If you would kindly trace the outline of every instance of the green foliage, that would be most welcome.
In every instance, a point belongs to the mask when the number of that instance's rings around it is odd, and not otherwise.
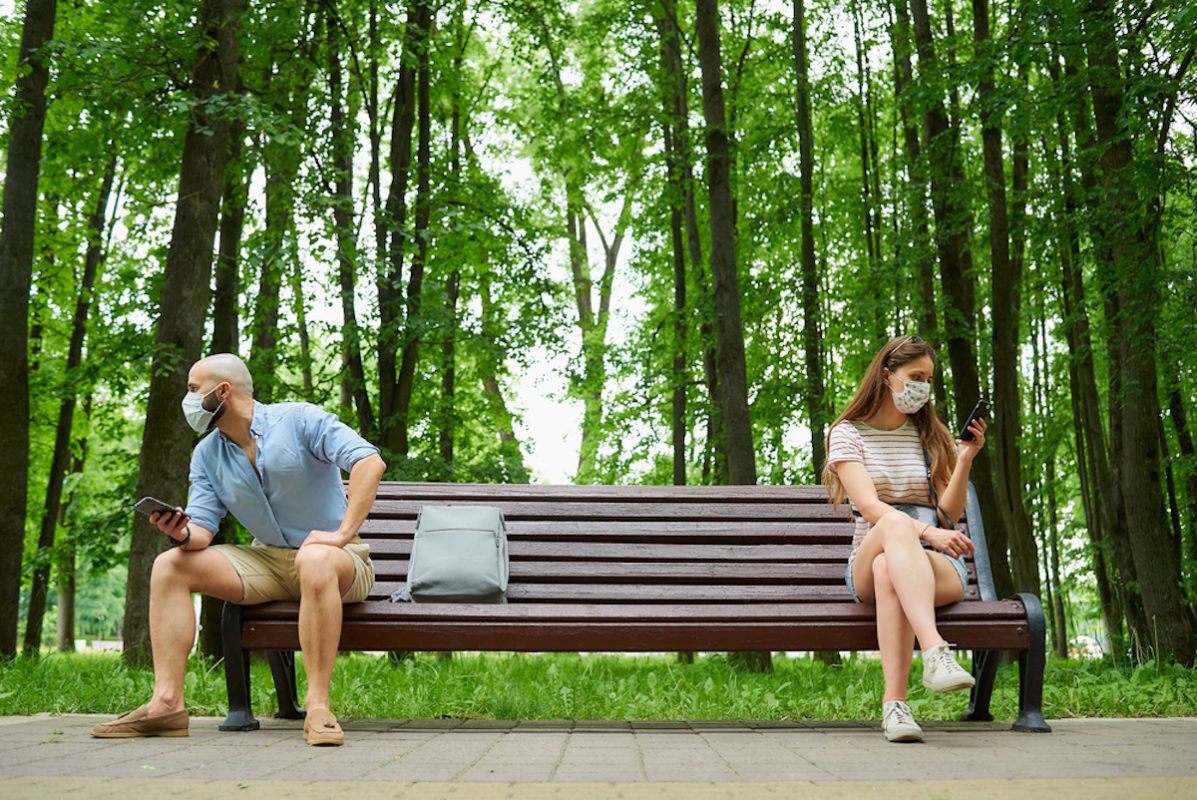
[[[248,3],[241,27],[240,92],[211,99],[212,110],[244,121],[245,226],[237,259],[242,355],[270,310],[257,300],[263,273],[280,280],[276,347],[255,368],[275,400],[309,400],[356,421],[345,377],[335,205],[330,41],[337,41],[343,108],[352,152],[349,251],[367,395],[378,408],[378,354],[406,336],[419,338],[407,453],[386,453],[392,479],[516,482],[530,478],[522,402],[543,389],[526,379],[534,364],[561,363],[561,402],[588,433],[594,459],[578,478],[613,483],[671,483],[673,358],[684,358],[686,481],[719,480],[703,357],[714,341],[700,329],[711,320],[705,142],[692,4],[674,3],[680,30],[701,261],[685,264],[687,307],[675,310],[670,211],[680,197],[666,170],[659,3],[587,0],[497,4],[458,0],[437,7],[431,43],[428,261],[419,310],[381,330],[378,289],[392,242],[381,218],[401,167],[391,149],[406,20],[406,6],[357,0],[309,4]],[[1056,533],[1074,634],[1097,620],[1069,370],[1074,360],[1093,364],[1106,437],[1111,407],[1109,334],[1118,318],[1106,299],[1116,280],[1101,252],[1104,144],[1094,134],[1086,4],[1065,0],[992,5],[993,48],[974,49],[968,4],[931,4],[934,69],[914,57],[912,79],[896,94],[892,8],[882,3],[806,3],[815,168],[813,231],[822,311],[818,333],[828,409],[842,409],[870,355],[888,335],[914,330],[926,309],[945,327],[943,292],[935,279],[928,310],[919,298],[920,268],[946,233],[964,231],[973,265],[981,386],[992,384],[992,297],[980,133],[983,119],[1000,119],[1008,180],[1015,143],[1027,146],[1028,179],[1025,217],[1012,233],[1022,244],[1019,446],[1024,453],[1022,488],[1038,534]],[[25,569],[74,549],[89,582],[125,560],[151,359],[183,139],[193,109],[187,87],[199,40],[196,3],[82,1],[58,7],[41,174],[33,292],[30,296],[32,433]],[[813,482],[822,466],[812,461],[804,356],[794,68],[790,8],[741,0],[719,2],[749,391],[760,480],[777,484]],[[1197,460],[1170,400],[1188,415],[1188,439],[1197,416],[1196,243],[1197,178],[1191,109],[1197,71],[1189,67],[1194,11],[1183,4],[1139,5],[1117,39],[1126,99],[1119,136],[1133,143],[1132,187],[1157,244],[1158,262],[1147,273],[1155,304],[1165,474],[1171,469],[1176,527],[1190,604],[1197,595]],[[917,232],[912,210],[932,211],[924,186],[930,148],[910,164],[902,126],[922,129],[924,112],[939,103],[948,110],[963,215]],[[67,375],[64,364],[99,182],[110,158],[117,158],[117,187],[105,217],[104,252],[81,366]],[[36,549],[60,401],[78,396],[61,525],[53,553]],[[1075,242],[1093,351],[1068,352],[1061,263]],[[0,119],[12,113],[20,18],[0,19]],[[585,280],[574,283],[566,225],[571,212],[586,235]],[[609,289],[611,318],[582,326],[576,298],[583,284],[594,300]],[[402,247],[409,268],[414,252],[415,170],[408,177]],[[604,256],[618,228],[624,237],[610,285],[603,285]],[[442,396],[446,341],[453,342],[453,401]],[[977,82],[989,67],[996,72],[992,101],[977,103]],[[950,364],[940,349],[949,410],[974,399],[953,397]],[[266,176],[289,176],[267,203]],[[451,313],[447,287],[455,274],[461,285]],[[442,433],[454,446],[451,460],[442,456]],[[1054,459],[1055,481],[1039,473]]]

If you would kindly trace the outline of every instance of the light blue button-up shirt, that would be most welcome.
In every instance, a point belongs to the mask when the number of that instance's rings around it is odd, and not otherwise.
[[[255,401],[250,431],[257,444],[256,472],[242,448],[217,431],[209,435],[196,446],[191,457],[189,497],[186,512],[196,524],[215,532],[221,520],[229,512],[262,543],[275,546],[298,548],[312,530],[337,530],[348,504],[340,471],[348,473],[358,460],[380,451],[339,420],[337,416],[309,403],[283,403],[267,405]]]

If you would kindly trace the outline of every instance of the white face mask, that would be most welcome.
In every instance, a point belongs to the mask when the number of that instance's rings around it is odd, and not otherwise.
[[[930,395],[930,382],[908,381],[898,378],[904,385],[903,391],[899,392],[893,390],[892,385],[887,383],[893,393],[893,398],[896,409],[905,414],[912,414],[918,412],[928,402]]]
[[[210,430],[224,410],[224,400],[222,399],[216,409],[210,411],[204,408],[203,403],[206,397],[216,390],[222,384],[219,384],[207,393],[202,394],[198,392],[188,392],[181,402],[183,413],[188,423],[196,433],[202,434]]]

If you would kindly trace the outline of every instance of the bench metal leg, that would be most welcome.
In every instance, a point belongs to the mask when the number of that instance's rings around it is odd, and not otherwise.
[[[226,602],[223,607],[221,625],[224,655],[226,684],[229,710],[226,719],[218,726],[221,731],[249,731],[259,729],[260,724],[253,715],[249,698],[250,668],[248,653],[241,645],[242,605]]]
[[[973,651],[973,675],[975,679],[975,683],[971,691],[968,708],[961,716],[961,720],[970,721],[992,721],[993,717],[990,711],[990,705],[995,677],[1001,654],[997,651]]]
[[[1019,597],[1026,607],[1029,629],[1029,644],[1027,649],[1019,652],[1019,713],[1012,729],[1025,732],[1050,732],[1051,728],[1044,719],[1042,713],[1042,698],[1046,658],[1045,654],[1046,628],[1043,608],[1038,597],[1028,593],[1019,593]]]
[[[295,657],[293,651],[268,651],[267,656],[274,680],[278,705],[278,711],[274,714],[274,718],[289,719],[304,719],[306,715],[306,710],[298,704],[297,693],[297,685],[295,669]]]

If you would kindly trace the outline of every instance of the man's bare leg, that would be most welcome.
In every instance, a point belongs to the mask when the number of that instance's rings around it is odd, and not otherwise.
[[[158,556],[152,569],[149,616],[155,679],[154,692],[147,710],[147,717],[157,717],[184,708],[183,691],[186,663],[195,638],[195,622],[192,593],[196,592],[239,603],[243,595],[241,579],[227,558],[216,551],[206,549],[190,552],[172,548]]]
[[[308,683],[305,704],[308,711],[330,710],[329,687],[340,638],[342,622],[342,597],[352,584],[355,572],[353,557],[344,549],[322,544],[311,544],[300,549],[296,554],[295,565],[301,591],[299,622],[299,636]]]

